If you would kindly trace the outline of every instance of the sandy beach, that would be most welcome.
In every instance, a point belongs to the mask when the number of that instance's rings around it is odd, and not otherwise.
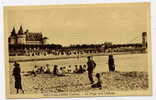
[[[63,77],[60,77],[54,76],[51,74],[39,74],[35,77],[31,75],[22,75],[22,83],[25,94],[34,94],[43,93],[41,94],[50,93],[69,92],[84,92],[98,90],[96,89],[92,89],[90,83],[88,79],[87,72],[86,72],[82,74],[69,74]],[[105,72],[101,73],[102,77],[101,76],[102,84],[102,89],[99,91],[119,91],[138,90],[144,90],[148,89],[148,76],[146,72]],[[12,76],[11,75],[10,85],[11,83],[11,88],[10,90],[11,94],[16,94],[16,90],[14,87],[14,80]],[[95,76],[95,72],[94,75],[94,80],[96,80]]]
[[[95,74],[100,72],[101,76],[102,84],[102,89],[95,89],[91,88],[91,86],[90,82],[88,78],[88,72],[86,72],[82,74],[66,74],[66,76],[62,77],[53,76],[53,74],[39,74],[35,77],[32,75],[28,75],[27,73],[28,71],[32,71],[35,65],[42,66],[46,66],[44,65],[49,64],[49,67],[52,73],[53,67],[56,63],[59,67],[72,65],[71,66],[72,71],[73,70],[75,65],[82,65],[86,64],[87,60],[86,58],[76,59],[72,59],[52,60],[43,61],[23,62],[17,62],[19,63],[21,68],[22,84],[25,94],[41,94],[46,95],[44,94],[71,92],[75,93],[76,92],[89,92],[98,91],[103,93],[106,91],[116,91],[116,92],[120,91],[124,92],[129,91],[137,91],[144,90],[142,91],[149,89],[147,63],[147,55],[145,54],[136,54],[132,55],[114,55],[116,67],[116,72],[108,72],[108,67],[107,60],[108,60],[107,56],[94,56],[94,61],[95,61],[97,65],[94,71],[94,75],[93,76],[96,83],[96,79]],[[11,75],[13,67],[13,63],[10,63],[10,94],[14,95],[15,93],[16,95],[16,90],[14,87],[14,77],[12,76]]]

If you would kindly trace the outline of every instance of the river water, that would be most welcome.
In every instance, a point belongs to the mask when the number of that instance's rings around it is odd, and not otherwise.
[[[118,71],[123,71],[127,72],[128,71],[147,71],[148,67],[151,67],[149,66],[148,65],[148,55],[146,54],[126,54],[124,55],[114,55],[114,58],[117,72]],[[53,67],[55,64],[59,66],[60,67],[64,67],[68,68],[68,67],[70,64],[73,70],[75,67],[75,65],[83,65],[87,63],[87,58],[72,58],[70,59],[66,59],[52,60],[36,61],[31,61],[21,62],[17,62],[20,64],[21,70],[22,71],[29,71],[33,70],[33,69],[35,65],[40,66],[46,66],[44,65],[49,64],[49,67],[52,72]],[[108,60],[108,56],[94,56],[93,58],[97,65],[94,71],[97,72],[104,72],[108,71],[108,63],[107,65]],[[13,63],[10,63],[9,66],[11,69],[12,71],[13,67]]]

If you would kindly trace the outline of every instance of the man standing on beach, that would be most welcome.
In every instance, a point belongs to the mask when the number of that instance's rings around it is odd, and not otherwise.
[[[115,71],[115,67],[113,55],[109,55],[108,64],[109,68],[109,72],[114,72]]]
[[[88,77],[92,85],[94,83],[93,78],[93,70],[95,69],[96,65],[96,64],[93,59],[94,58],[90,56],[86,57],[88,58],[88,63],[87,61],[88,68],[87,69],[88,73]]]

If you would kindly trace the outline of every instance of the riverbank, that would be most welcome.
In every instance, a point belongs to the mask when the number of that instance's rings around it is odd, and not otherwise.
[[[64,55],[56,56],[52,55],[42,56],[9,56],[9,62],[13,62],[18,61],[18,62],[33,61],[38,61],[49,60],[53,60],[66,59],[77,58],[81,58],[89,56],[107,56],[111,54],[114,55],[119,55],[134,54],[146,54],[144,53],[143,53],[139,52],[141,53],[135,52],[119,52],[121,53],[117,52],[113,52],[115,53],[102,53],[90,54],[76,55],[68,55],[70,56]]]
[[[148,73],[146,72],[140,72],[134,71],[132,72],[105,72],[101,73],[102,87],[102,89],[101,90],[97,89],[93,89],[89,83],[90,83],[88,79],[87,72],[83,74],[69,74],[63,77],[57,77],[50,74],[40,74],[35,77],[34,77],[30,75],[29,76],[25,75],[22,74],[22,83],[25,94],[40,94],[40,93],[44,94],[48,94],[66,92],[81,92],[98,91],[102,92],[107,91],[130,91],[143,90],[147,90],[149,86],[148,85]],[[14,81],[13,77],[11,77],[10,84],[10,93],[12,94],[16,94],[16,91],[14,87]],[[95,72],[94,74],[94,81],[95,79]]]

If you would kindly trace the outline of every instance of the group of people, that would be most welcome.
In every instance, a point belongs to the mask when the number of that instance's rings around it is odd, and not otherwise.
[[[92,56],[88,56],[87,58],[88,58],[87,64],[87,68],[86,69],[86,65],[81,66],[80,64],[79,69],[77,65],[75,65],[75,71],[74,69],[73,73],[82,73],[88,71],[88,76],[89,80],[92,85],[90,86],[93,88],[97,88],[102,89],[101,73],[100,75],[100,73],[96,73],[97,82],[95,84],[93,77],[93,72],[96,66],[96,65],[95,61],[94,61]],[[23,88],[22,90],[21,78],[21,74],[20,76],[21,71],[20,66],[16,61],[14,64],[14,66],[15,66],[13,70],[13,75],[15,79],[15,87],[17,91],[18,94],[20,89],[21,90],[23,94],[24,92]],[[43,66],[39,67],[35,66],[32,72],[32,73],[35,77],[37,73],[51,73],[50,70],[48,63],[44,68]],[[65,67],[60,67],[59,69],[58,65],[54,65],[53,72],[52,71],[53,75],[60,76],[65,76]],[[113,55],[109,55],[108,64],[109,70],[110,72],[114,72],[115,71],[115,67]],[[69,66],[68,71],[69,73],[73,72],[71,70],[71,66]]]
[[[75,65],[75,69],[73,71],[70,64],[68,67],[59,67],[58,65],[54,65],[53,67],[53,71],[50,71],[49,64],[46,64],[46,66],[37,66],[35,65],[33,70],[31,72],[32,75],[36,76],[38,74],[43,74],[43,73],[47,74],[51,74],[59,76],[65,76],[65,74],[76,73],[82,73],[86,72],[86,65],[85,64],[83,65]]]
[[[40,73],[41,75],[41,73],[45,73],[50,74],[51,72],[50,71],[49,64],[45,65],[47,66],[41,66],[39,67],[35,65],[35,66],[32,72],[30,73],[33,74],[35,76]]]
[[[86,72],[86,65],[82,65],[84,66],[80,65],[79,64],[79,69],[77,65],[75,65],[75,71],[74,69],[73,73],[82,73]]]
[[[88,57],[88,63],[87,61],[88,68],[87,69],[88,73],[88,77],[92,85],[90,86],[93,88],[97,88],[102,89],[102,82],[100,76],[100,74],[98,73],[96,73],[97,82],[95,83],[94,84],[93,75],[93,70],[95,69],[96,65],[96,64],[93,59],[93,57],[89,56]]]
[[[101,77],[100,73],[96,73],[97,82],[95,83],[94,84],[93,76],[93,72],[96,66],[96,63],[94,61],[92,56],[88,56],[88,60],[87,64],[88,68],[87,69],[88,73],[88,77],[92,85],[90,86],[93,88],[97,88],[102,89],[102,84]],[[114,72],[115,70],[115,65],[113,55],[109,55],[108,63],[109,71],[110,72]]]

